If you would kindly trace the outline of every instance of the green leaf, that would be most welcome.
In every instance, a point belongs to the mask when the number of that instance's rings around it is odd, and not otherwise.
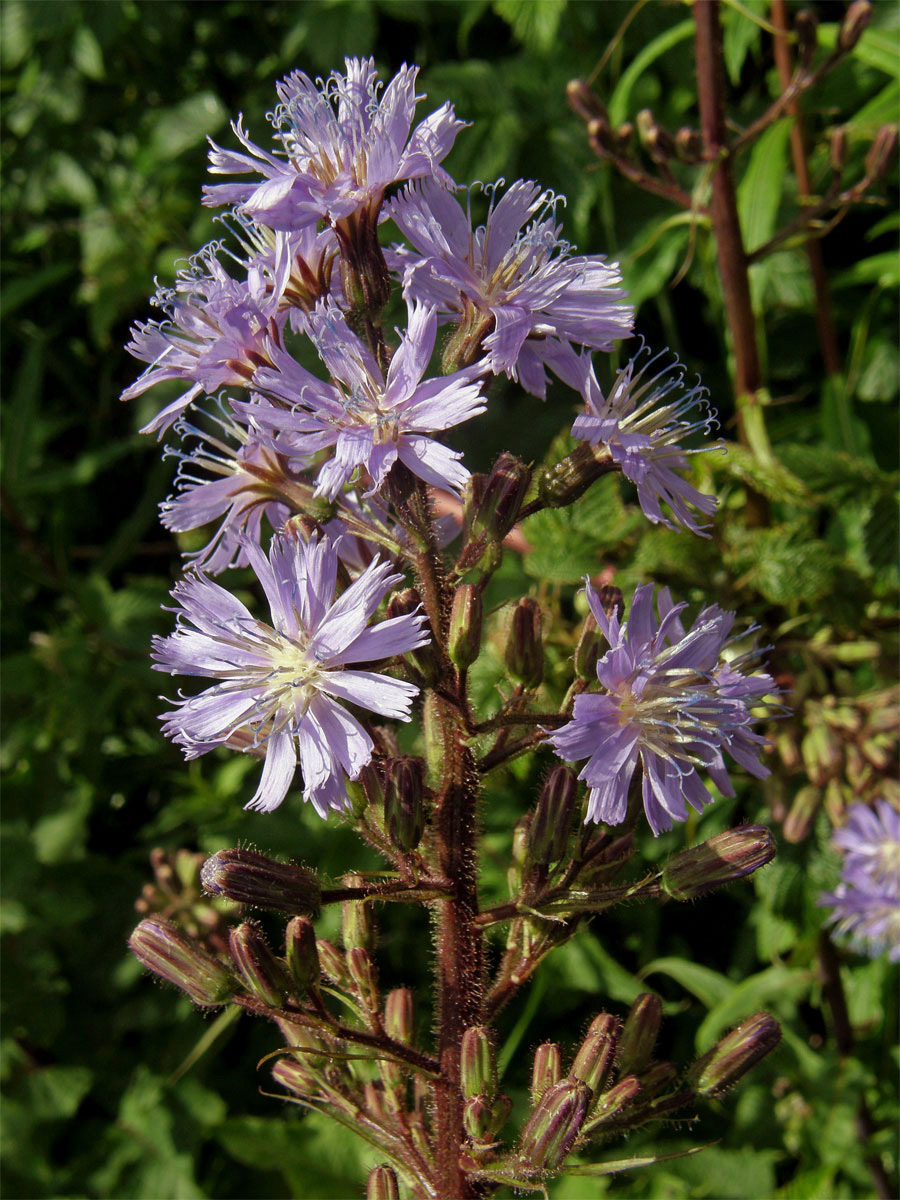
[[[836,1194],[833,1185],[837,1169],[833,1166],[826,1166],[817,1169],[799,1172],[789,1182],[778,1189],[774,1194],[777,1200],[819,1200],[823,1197]]]
[[[93,1079],[93,1073],[89,1068],[81,1066],[49,1066],[32,1072],[25,1078],[29,1109],[37,1120],[45,1121],[69,1119],[75,1114],[82,1100],[89,1090]]]
[[[900,283],[900,258],[893,249],[861,259],[850,267],[837,274],[831,282],[832,290],[840,290],[844,288],[875,284],[882,288],[895,291]]]
[[[730,82],[735,86],[739,83],[743,66],[748,53],[753,48],[758,48],[760,40],[760,26],[735,7],[730,4],[722,9],[723,37],[723,55]],[[762,16],[766,14],[767,0],[744,0],[744,7]]]
[[[81,74],[94,81],[102,81],[105,77],[105,71],[102,50],[95,34],[88,25],[80,25],[76,30],[72,45],[72,62]]]
[[[493,9],[501,18],[509,24],[517,40],[530,49],[542,53],[549,51],[554,45],[562,16],[567,6],[568,0],[541,0],[537,3],[533,0],[494,0]]]
[[[810,971],[775,965],[735,985],[730,994],[710,1011],[696,1033],[696,1048],[701,1054],[712,1047],[722,1034],[745,1018],[761,1010],[771,1007],[780,1008],[786,1000],[791,1000],[805,993],[811,981]]]
[[[155,119],[149,143],[150,149],[155,158],[166,161],[176,158],[185,151],[204,142],[207,136],[220,127],[227,119],[227,112],[217,95],[210,90],[189,97],[180,103],[155,115]]]
[[[720,973],[700,964],[683,959],[671,957],[666,957],[653,960],[639,972],[640,976],[643,980],[655,973],[667,975],[692,994],[709,1009],[725,1000],[734,989],[735,984]]]
[[[726,455],[709,457],[706,461],[713,470],[724,473],[747,484],[771,500],[808,505],[812,503],[812,499],[801,481],[786,467],[774,459],[767,462],[762,461],[748,449],[736,443],[729,442],[725,446]]]
[[[786,118],[776,122],[763,133],[753,147],[745,173],[738,186],[737,195],[740,223],[744,243],[750,253],[766,243],[775,232],[777,216],[787,171],[787,151],[792,120]],[[755,265],[750,267],[750,279],[755,311],[759,311],[762,289],[762,277]]]
[[[631,93],[636,84],[656,60],[680,43],[694,37],[694,24],[692,20],[686,20],[658,35],[639,52],[624,71],[610,98],[608,107],[610,122],[615,127],[620,125],[633,115],[629,111],[631,100]]]

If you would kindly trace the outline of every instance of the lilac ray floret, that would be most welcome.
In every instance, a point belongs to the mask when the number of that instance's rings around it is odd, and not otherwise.
[[[681,443],[697,432],[709,433],[716,423],[709,410],[704,387],[684,385],[684,369],[676,358],[652,374],[661,356],[650,356],[645,347],[619,372],[607,398],[599,386],[589,354],[582,357],[579,389],[585,401],[586,411],[576,418],[571,432],[575,439],[605,446],[626,477],[635,484],[641,509],[649,520],[673,528],[681,526],[702,536],[709,536],[691,509],[710,517],[717,507],[716,497],[700,492],[679,473],[688,468],[688,454],[703,452],[710,448],[686,449]],[[673,519],[665,517],[660,502],[667,504]]]
[[[832,842],[844,852],[841,880],[834,892],[821,895],[819,904],[833,908],[828,919],[840,934],[849,934],[856,946],[872,958],[886,952],[893,962],[900,961],[900,814],[887,800],[879,800],[873,809],[862,803],[853,804],[848,811],[845,824],[835,832]]]
[[[387,212],[417,252],[395,246],[392,262],[404,271],[404,295],[435,306],[439,312],[459,318],[472,340],[480,343],[490,372],[518,379],[530,393],[545,397],[547,365],[569,383],[577,372],[578,357],[571,343],[604,351],[632,332],[633,310],[621,302],[625,297],[618,265],[607,263],[602,256],[572,256],[560,236],[561,227],[555,221],[556,198],[531,181],[513,182],[499,200],[494,186],[486,224],[473,229],[470,207],[465,210],[453,196],[428,181],[408,188],[388,206]]]
[[[207,546],[189,557],[193,566],[214,575],[234,566],[249,566],[245,546],[248,540],[259,546],[264,515],[274,531],[280,530],[292,511],[285,502],[289,498],[296,504],[311,499],[312,485],[301,480],[299,465],[265,447],[229,414],[223,402],[220,416],[207,414],[218,427],[217,433],[201,430],[180,417],[173,428],[182,438],[196,443],[190,454],[168,448],[166,454],[180,459],[175,481],[176,492],[160,505],[162,525],[176,533],[196,529],[220,519],[220,524]]]
[[[275,156],[253,144],[239,120],[231,126],[247,153],[225,150],[211,142],[210,169],[213,174],[262,174],[262,182],[215,184],[204,189],[204,202],[210,205],[235,204],[274,229],[297,230],[323,219],[333,226],[363,211],[376,218],[387,186],[397,182],[429,176],[447,187],[453,182],[440,165],[465,123],[456,118],[448,102],[411,130],[416,107],[423,97],[414,93],[418,68],[404,65],[379,96],[381,86],[373,59],[346,58],[346,75],[335,72],[325,81],[315,82],[302,72],[294,72],[276,86],[280,102],[271,118],[283,150]]]
[[[178,628],[171,636],[154,638],[153,656],[157,670],[208,677],[216,681],[209,689],[179,700],[175,708],[163,714],[164,731],[192,759],[226,743],[265,754],[262,778],[247,807],[270,811],[282,804],[300,759],[305,798],[323,818],[330,810],[347,808],[346,779],[355,779],[371,758],[374,743],[360,721],[337,701],[346,701],[380,715],[408,721],[417,688],[410,683],[358,667],[405,653],[429,641],[424,614],[409,614],[368,625],[387,592],[402,579],[390,564],[376,559],[335,599],[339,551],[329,539],[303,541],[286,536],[274,537],[268,557],[253,542],[245,542],[245,554],[263,588],[270,607],[271,625],[254,617],[241,602],[202,573],[189,574],[174,587]]]
[[[590,583],[586,588],[587,601],[610,647],[596,668],[604,692],[576,696],[572,721],[548,736],[559,757],[567,761],[587,760],[579,775],[589,786],[588,820],[616,825],[626,818],[629,788],[636,767],[641,766],[644,810],[655,835],[672,827],[673,822],[687,819],[687,804],[699,812],[712,799],[698,772],[705,771],[725,795],[734,795],[723,757],[725,752],[758,779],[770,774],[758,759],[766,740],[752,731],[752,708],[778,689],[766,673],[743,674],[754,664],[755,654],[731,655],[734,614],[712,605],[702,611],[688,631],[679,618],[686,604],[674,605],[667,587],[659,588],[656,617],[653,610],[653,584],[637,587],[624,630],[615,611],[608,615]]]
[[[385,374],[366,345],[349,328],[342,314],[334,306],[319,305],[310,318],[308,331],[333,381],[326,383],[306,371],[286,352],[275,352],[272,368],[261,368],[254,377],[254,385],[272,404],[238,406],[242,414],[266,436],[276,450],[306,456],[331,447],[334,455],[320,467],[315,493],[333,499],[362,467],[371,479],[371,492],[381,488],[392,466],[399,461],[428,484],[461,493],[470,474],[459,460],[461,455],[430,437],[485,411],[477,367],[466,368],[447,376],[423,380],[434,346],[437,326],[434,308],[411,304],[408,326]]]

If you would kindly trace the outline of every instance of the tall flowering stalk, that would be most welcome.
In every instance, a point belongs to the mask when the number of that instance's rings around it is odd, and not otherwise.
[[[586,587],[590,618],[570,639],[571,679],[563,691],[544,674],[546,611],[529,595],[494,613],[485,595],[509,545],[525,545],[516,525],[543,508],[572,506],[602,474],[621,473],[648,520],[703,534],[716,502],[686,477],[693,440],[712,423],[701,388],[685,386],[678,365],[657,367],[642,349],[603,392],[595,359],[629,337],[633,321],[616,263],[573,252],[556,221],[557,199],[530,180],[489,186],[487,220],[477,226],[442,163],[463,124],[446,104],[414,127],[416,70],[404,67],[382,90],[373,61],[352,59],[320,85],[298,71],[279,84],[273,151],[254,145],[239,119],[232,127],[242,149],[211,148],[213,174],[254,178],[210,185],[206,203],[234,206],[223,222],[236,242],[211,245],[157,297],[167,319],[136,326],[128,349],[148,366],[123,399],[175,379],[183,389],[146,427],[182,439],[175,493],[163,504],[162,521],[171,531],[211,530],[173,591],[177,628],[152,648],[157,670],[204,681],[168,703],[162,730],[192,759],[222,746],[263,760],[249,808],[269,812],[299,791],[323,819],[345,821],[384,858],[384,872],[326,885],[313,872],[244,848],[217,852],[201,872],[209,894],[290,917],[278,954],[251,921],[205,942],[169,913],[145,918],[131,939],[139,960],[204,1006],[234,1004],[274,1022],[281,1050],[272,1074],[287,1097],[351,1127],[385,1156],[367,1183],[370,1198],[408,1194],[432,1200],[487,1196],[501,1185],[535,1189],[591,1144],[722,1093],[779,1041],[778,1025],[764,1013],[750,1018],[684,1071],[653,1059],[661,1003],[641,995],[624,1021],[600,1012],[570,1063],[551,1042],[535,1055],[531,1111],[518,1135],[507,1130],[512,1104],[498,1087],[493,1018],[545,958],[592,916],[627,900],[688,900],[765,866],[775,849],[766,829],[745,825],[682,851],[657,870],[631,873],[643,810],[655,835],[733,790],[725,759],[762,778],[765,741],[753,727],[776,688],[751,649],[738,647],[734,614],[708,606],[691,620],[665,587],[639,586],[627,610],[618,589]],[[472,475],[444,435],[486,411],[495,376],[520,385],[523,421],[553,375],[578,401],[572,453],[535,471],[505,449],[487,475]],[[375,960],[374,899],[427,905],[436,917],[435,1040],[415,1037],[415,996],[402,987],[382,995]],[[478,811],[493,772],[546,746],[560,758],[511,836],[510,898],[486,907],[479,883]],[[469,683],[486,634],[507,620],[505,700],[490,714],[474,711]],[[342,947],[317,937],[314,922],[323,905],[343,904]],[[248,567],[266,607],[247,605],[228,590],[227,570]],[[406,323],[393,342],[384,329],[385,308],[398,289],[406,303]],[[485,939],[494,925],[508,926],[504,952],[495,965]],[[424,726],[426,736],[399,741],[388,720]],[[435,516],[436,502],[462,514],[456,529]],[[439,327],[448,327],[438,370],[433,363]]]

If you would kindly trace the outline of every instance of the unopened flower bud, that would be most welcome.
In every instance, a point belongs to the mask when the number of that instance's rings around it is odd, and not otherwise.
[[[778,1022],[767,1013],[759,1013],[743,1022],[718,1042],[712,1050],[695,1062],[689,1073],[689,1078],[700,1094],[719,1095],[733,1085],[749,1070],[779,1044],[782,1035]]]
[[[235,980],[226,966],[206,953],[201,947],[170,923],[162,920],[147,918],[140,922],[129,939],[130,948],[144,967],[186,993],[195,1004],[202,1006],[217,1006],[226,1002],[235,991]]]
[[[641,1094],[641,1084],[635,1075],[627,1075],[606,1091],[601,1094],[594,1107],[594,1113],[589,1128],[592,1130],[600,1126],[613,1123],[620,1119],[625,1110],[633,1106]]]
[[[606,153],[615,153],[617,149],[616,140],[616,135],[612,129],[606,115],[600,115],[590,120],[587,125],[588,139],[592,149],[599,155]]]
[[[612,1069],[617,1049],[619,1022],[613,1017],[607,1014],[600,1014],[592,1021],[587,1034],[575,1057],[569,1076],[587,1085],[595,1098],[603,1091]]]
[[[821,805],[823,796],[822,790],[812,785],[808,785],[799,789],[795,796],[782,827],[783,835],[788,842],[797,843],[805,839],[811,830],[816,815]]]
[[[317,951],[322,972],[330,981],[338,986],[347,989],[350,985],[350,978],[347,970],[345,957],[333,943],[325,939],[317,939]]]
[[[619,1042],[620,1051],[619,1068],[621,1073],[637,1073],[643,1070],[650,1061],[659,1032],[662,1015],[662,1003],[659,997],[652,993],[642,993],[635,1000],[626,1019]]]
[[[813,11],[807,9],[803,9],[794,15],[794,30],[797,40],[798,59],[800,67],[805,70],[810,66],[818,45],[818,19]]]
[[[801,752],[809,782],[821,787],[840,769],[842,761],[840,741],[831,729],[822,723],[813,725],[804,736],[801,745]]]
[[[366,1200],[399,1200],[400,1195],[397,1175],[389,1165],[378,1165],[371,1170],[367,1178],[367,1185]]]
[[[535,1169],[548,1172],[557,1170],[576,1141],[586,1117],[591,1098],[591,1089],[582,1083],[565,1080],[546,1089],[521,1135],[521,1154],[526,1163]]]
[[[867,154],[865,162],[866,176],[873,181],[883,177],[897,149],[898,139],[897,127],[893,125],[886,125],[880,128]]]
[[[699,896],[712,889],[751,874],[775,858],[776,848],[775,840],[769,830],[763,826],[742,826],[717,835],[706,842],[678,853],[668,860],[662,872],[661,881],[663,890],[675,900],[687,900]]]
[[[543,678],[543,655],[541,610],[538,602],[528,596],[518,602],[513,612],[506,652],[506,665],[511,675],[529,689],[539,687]]]
[[[627,153],[634,134],[634,126],[632,122],[626,121],[619,126],[615,132],[616,149],[621,153]]]
[[[442,669],[440,657],[433,641],[427,643],[409,652],[408,657],[421,674],[427,685],[431,686],[436,683],[442,673]],[[391,619],[400,616],[417,613],[422,610],[422,597],[416,589],[410,588],[394,594],[387,605],[387,617]]]
[[[838,33],[838,47],[845,52],[852,50],[856,45],[870,22],[872,14],[872,5],[869,0],[854,0],[845,14]]]
[[[270,1007],[280,1007],[291,990],[291,984],[284,965],[273,953],[258,926],[253,923],[246,922],[229,932],[229,950],[240,977],[250,994]]]
[[[698,131],[688,126],[684,126],[678,130],[675,136],[675,149],[678,157],[689,162],[698,161],[702,154],[702,140]]]
[[[276,1062],[272,1069],[272,1075],[276,1082],[280,1084],[295,1094],[302,1096],[308,1096],[316,1093],[318,1084],[316,1073],[310,1069],[310,1065],[301,1058],[283,1057]]]
[[[371,903],[363,900],[344,900],[342,904],[342,933],[343,943],[346,950],[358,947],[371,951],[375,948],[377,935]],[[362,876],[351,873],[344,876],[342,882],[347,888],[360,888],[366,883]]]
[[[560,1081],[562,1074],[560,1046],[556,1043],[549,1042],[539,1045],[535,1053],[532,1073],[531,1092],[532,1105],[536,1105],[541,1097],[548,1088]]]
[[[676,1082],[679,1073],[677,1068],[671,1062],[654,1062],[646,1070],[641,1072],[639,1077],[642,1090],[642,1097],[649,1099],[671,1087]]]
[[[321,967],[313,923],[305,917],[295,917],[288,923],[285,934],[286,960],[291,976],[302,993],[318,987],[321,971]]]
[[[414,1012],[412,992],[406,988],[391,989],[386,998],[385,1005],[384,1025],[386,1033],[394,1040],[405,1045],[412,1045],[414,1026]]]
[[[348,780],[346,785],[354,816],[360,818],[370,807],[377,812],[383,810],[384,794],[384,786],[380,769],[375,762],[369,762],[362,769],[356,780]]]
[[[492,1143],[506,1122],[512,1109],[512,1102],[509,1096],[501,1093],[491,1098],[484,1094],[473,1097],[467,1101],[464,1110],[464,1126],[469,1137],[476,1143]]]
[[[597,622],[591,612],[585,619],[580,630],[573,658],[575,672],[579,679],[590,681],[595,679],[600,646]]]
[[[576,78],[569,81],[566,86],[566,94],[568,102],[574,112],[587,122],[594,118],[606,116],[606,109],[596,94],[581,78]]]
[[[471,584],[463,583],[457,587],[454,596],[450,622],[448,653],[455,666],[460,670],[467,670],[477,658],[480,650],[482,631],[482,602],[480,590]]]
[[[220,851],[208,858],[204,864],[201,873],[203,887],[211,895],[225,897],[233,901],[272,911],[290,914],[317,915],[320,902],[320,887],[317,879],[313,873],[299,866],[278,862],[250,849],[235,848]]]
[[[480,502],[473,516],[472,528],[475,533],[483,532],[492,539],[501,542],[511,530],[517,518],[529,486],[531,478],[531,469],[510,453],[503,452],[496,460],[486,480]]]
[[[384,807],[385,828],[394,847],[404,853],[410,853],[420,842],[424,829],[425,819],[424,796],[424,765],[421,759],[414,757],[403,757],[392,762],[385,792]]]
[[[466,1098],[482,1095],[492,1098],[496,1090],[497,1080],[494,1051],[486,1029],[480,1026],[474,1026],[464,1031],[461,1047],[460,1067],[461,1089]]]
[[[371,1012],[377,1012],[379,1007],[379,996],[377,970],[370,954],[364,949],[360,947],[355,947],[347,952],[346,959],[349,974],[364,1005]]]
[[[573,771],[562,763],[553,767],[542,788],[529,830],[528,843],[528,857],[535,863],[550,865],[560,860],[565,852],[571,828],[572,816],[577,789],[577,782]]]

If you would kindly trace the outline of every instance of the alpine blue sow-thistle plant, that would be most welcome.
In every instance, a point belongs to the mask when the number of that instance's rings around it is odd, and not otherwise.
[[[712,605],[691,618],[665,587],[642,584],[627,607],[619,588],[586,582],[587,616],[576,631],[557,620],[555,635],[570,646],[568,685],[544,678],[546,608],[532,595],[495,606],[487,590],[522,521],[543,509],[573,506],[601,476],[621,471],[648,520],[700,535],[716,504],[686,478],[688,439],[713,423],[702,388],[686,384],[681,366],[641,348],[604,393],[593,358],[630,337],[633,321],[616,264],[571,250],[556,221],[557,198],[528,180],[461,191],[441,164],[464,125],[446,104],[414,127],[416,70],[404,67],[382,92],[372,60],[353,60],[321,84],[296,71],[278,86],[275,152],[257,146],[237,120],[238,151],[212,146],[212,172],[249,178],[210,185],[204,202],[233,209],[222,221],[231,237],[208,247],[156,298],[166,318],[137,326],[127,349],[148,365],[125,399],[173,379],[184,389],[145,428],[182,439],[174,494],[163,506],[163,524],[176,531],[213,529],[174,590],[176,630],[153,645],[156,669],[205,681],[169,703],[162,729],[191,759],[223,746],[259,758],[262,771],[246,807],[267,812],[301,794],[322,818],[348,822],[386,863],[379,876],[349,873],[334,887],[309,870],[245,848],[218,851],[202,868],[210,895],[288,916],[282,953],[248,920],[207,940],[166,912],[145,917],[131,939],[139,960],[204,1006],[235,1004],[276,1026],[274,1078],[287,1098],[351,1127],[384,1157],[368,1178],[368,1196],[447,1200],[488,1195],[500,1185],[535,1190],[594,1145],[721,1093],[779,1042],[779,1027],[766,1013],[751,1017],[686,1069],[653,1058],[662,1002],[646,992],[625,1017],[599,1012],[570,1062],[555,1041],[536,1048],[529,1115],[511,1129],[511,1100],[499,1089],[494,1031],[498,1011],[581,923],[625,900],[686,901],[765,866],[775,852],[767,829],[744,825],[676,854],[660,869],[627,877],[643,812],[655,835],[713,801],[707,782],[733,795],[726,759],[759,778],[767,773],[754,723],[776,686],[734,631],[735,615]],[[494,376],[521,386],[523,412],[555,377],[580,399],[568,454],[536,471],[505,447],[488,475],[473,475],[442,435],[487,410]],[[426,905],[436,920],[434,1039],[416,1035],[414,994],[379,988],[375,900]],[[479,878],[478,807],[491,804],[491,774],[539,749],[560,759],[510,835],[510,898],[486,908]],[[485,641],[507,621],[507,689],[495,711],[476,712],[469,683]],[[267,607],[252,611],[219,580],[230,567],[251,568]],[[343,947],[316,936],[315,919],[324,905],[343,904]],[[398,291],[406,323],[391,340],[384,317]],[[424,735],[400,744],[386,720],[415,721]],[[486,939],[502,925],[509,929],[497,962]],[[488,200],[484,225],[471,212],[483,193]],[[576,1168],[608,1173],[623,1161]]]

